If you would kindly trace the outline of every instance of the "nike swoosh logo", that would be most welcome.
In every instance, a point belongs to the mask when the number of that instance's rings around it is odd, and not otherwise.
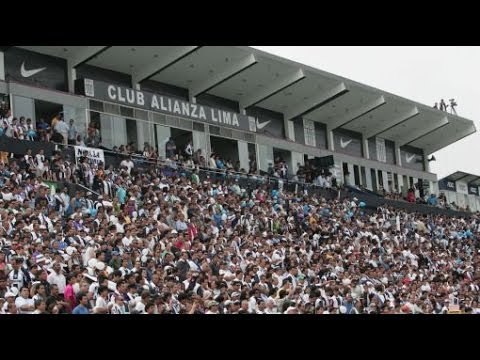
[[[23,62],[21,66],[21,75],[26,78],[30,77],[46,69],[46,67],[36,69],[28,70],[25,69],[25,62]]]
[[[406,156],[406,159],[407,163],[410,163],[413,159],[415,156],[416,155],[411,155],[413,156]]]
[[[354,140],[352,139],[351,139],[347,141],[345,141],[344,143],[343,138],[340,139],[340,144],[341,148],[345,148]]]
[[[265,121],[267,122],[260,123],[258,122],[258,118],[256,123],[257,129],[261,130],[262,129],[271,122],[271,120]]]

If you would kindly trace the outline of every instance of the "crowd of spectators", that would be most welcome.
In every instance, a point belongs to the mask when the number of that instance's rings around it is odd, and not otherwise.
[[[285,161],[277,157],[267,174],[278,179],[276,183],[244,187],[235,176],[213,176],[200,180],[199,168],[207,168],[225,173],[245,170],[214,153],[207,162],[200,149],[194,150],[191,141],[179,150],[173,138],[165,144],[166,159],[160,163],[157,149],[146,143],[141,153],[131,144],[112,149],[124,159],[116,166],[90,161],[85,157],[76,161],[57,151],[48,159],[41,150],[36,155],[29,152],[20,158],[2,154],[0,164],[0,314],[7,314],[271,314],[403,314],[412,313],[441,314],[456,310],[468,313],[480,313],[480,273],[477,269],[480,261],[480,219],[474,214],[469,218],[448,217],[443,215],[422,215],[384,206],[369,211],[361,198],[320,197],[307,192],[286,190],[280,184],[291,175]],[[46,125],[40,121],[33,135],[28,127],[29,119],[15,119],[7,112],[2,120],[3,135],[25,140],[38,139],[78,145],[102,145],[98,129],[90,128],[85,141],[59,116],[56,124]],[[294,176],[295,180],[312,182],[329,192],[336,188],[336,177],[307,163]],[[53,191],[47,181],[81,184],[89,188],[71,195],[66,187]],[[442,206],[443,197],[429,196],[426,202],[433,206]],[[250,157],[250,172],[257,172],[255,157]]]
[[[236,178],[212,178],[201,181],[195,169],[187,175],[182,169],[166,165],[139,172],[127,159],[119,168],[104,169],[100,163],[95,175],[99,196],[95,198],[91,192],[77,192],[71,197],[65,189],[53,194],[36,171],[10,158],[0,164],[0,311],[5,314],[71,313],[76,314],[275,314],[444,313],[452,311],[452,305],[467,313],[480,313],[478,263],[480,259],[478,239],[480,222],[475,215],[469,219],[408,213],[383,206],[370,213],[361,199],[327,198],[291,192],[267,185],[248,189],[240,186]]]

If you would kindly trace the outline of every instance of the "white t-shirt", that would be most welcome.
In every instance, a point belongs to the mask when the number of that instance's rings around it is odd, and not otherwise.
[[[145,309],[145,304],[143,302],[139,301],[139,303],[138,301],[135,307],[135,311],[142,314],[146,314]]]
[[[106,308],[108,307],[108,303],[107,302],[103,297],[99,296],[98,296],[96,300],[96,304],[94,309],[94,313],[98,312],[97,311],[97,308]]]
[[[15,301],[15,304],[20,314],[31,314],[33,313],[33,309],[32,311],[27,311],[21,310],[21,307],[27,305],[35,306],[34,305],[34,300],[29,298],[26,299],[22,297],[17,297]]]
[[[128,172],[129,175],[134,166],[134,164],[132,160],[124,160],[120,163],[120,167],[126,167]]]
[[[52,272],[52,273],[48,275],[47,280],[51,285],[55,284],[57,285],[59,290],[59,294],[64,294],[64,293],[66,286],[66,279],[64,275],[62,274],[57,274],[54,272]]]

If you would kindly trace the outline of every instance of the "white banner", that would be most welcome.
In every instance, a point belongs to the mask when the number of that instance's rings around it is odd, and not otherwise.
[[[381,162],[386,162],[386,154],[385,139],[380,138],[376,137],[376,144],[377,160]]]
[[[94,148],[75,146],[75,158],[78,165],[79,158],[83,157],[87,157],[88,161],[92,164],[95,164],[97,167],[100,161],[104,164],[105,164],[104,154],[103,150]]]

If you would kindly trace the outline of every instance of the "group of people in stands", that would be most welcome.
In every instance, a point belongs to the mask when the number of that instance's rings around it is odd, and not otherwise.
[[[0,162],[0,314],[372,314],[439,314],[457,311],[474,314],[480,313],[480,273],[477,265],[480,260],[480,218],[474,214],[468,218],[412,213],[384,206],[369,210],[361,198],[329,196],[329,189],[324,189],[321,196],[303,191],[290,192],[273,184],[243,187],[235,177],[206,178],[201,180],[197,170],[188,173],[175,166],[152,164],[147,170],[137,171],[135,162],[126,157],[117,168],[98,166],[94,182],[98,197],[88,191],[69,194],[66,188],[53,193],[43,181],[42,173],[24,156],[21,167],[12,157]],[[77,177],[59,172],[58,177],[69,182],[79,181]]]

